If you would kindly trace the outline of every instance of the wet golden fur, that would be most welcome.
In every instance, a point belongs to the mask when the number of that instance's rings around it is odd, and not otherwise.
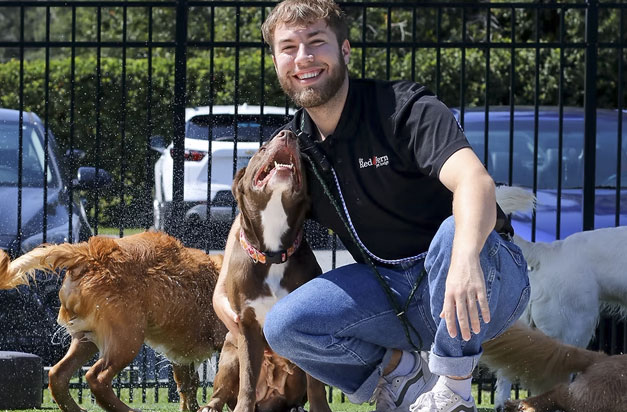
[[[163,233],[147,232],[119,239],[95,236],[85,243],[42,246],[24,255],[12,262],[4,252],[0,252],[0,290],[28,283],[38,269],[56,275],[58,269],[67,269],[59,295],[61,304],[57,321],[72,335],[72,343],[66,356],[50,370],[50,390],[63,411],[79,411],[79,407],[71,398],[67,389],[71,375],[96,353],[100,351],[100,358],[85,376],[99,404],[108,411],[129,411],[128,407],[116,397],[110,387],[111,379],[135,357],[144,342],[162,353],[173,362],[183,409],[195,410],[197,381],[193,365],[207,358],[222,346],[227,331],[211,307],[211,298],[222,262],[222,255],[209,256],[202,251],[185,247],[177,240]]]

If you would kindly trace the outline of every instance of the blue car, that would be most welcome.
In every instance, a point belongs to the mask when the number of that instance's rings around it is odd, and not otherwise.
[[[564,108],[563,116],[561,181],[560,229],[557,233],[558,212],[557,205],[558,194],[559,112],[557,107],[540,107],[538,117],[538,138],[537,163],[534,167],[534,128],[535,122],[534,107],[516,107],[514,112],[513,133],[513,157],[510,165],[510,107],[490,107],[487,139],[488,159],[485,158],[485,108],[465,109],[462,122],[458,108],[453,110],[475,152],[482,161],[488,165],[488,171],[498,184],[512,184],[533,190],[534,172],[537,177],[537,199],[535,240],[549,242],[583,230],[583,223],[584,111],[580,108]],[[596,228],[616,226],[616,217],[618,213],[619,225],[627,225],[627,113],[600,108],[597,112],[595,216],[594,224]],[[512,218],[515,232],[528,240],[532,239],[532,216],[517,215]],[[616,207],[617,177],[620,173],[620,208]],[[619,119],[622,115],[622,140],[619,147]],[[617,162],[620,155],[620,170]]]

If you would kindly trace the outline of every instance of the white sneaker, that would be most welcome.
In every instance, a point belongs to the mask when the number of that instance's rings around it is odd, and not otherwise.
[[[380,381],[372,397],[372,403],[376,402],[376,408],[375,412],[408,412],[409,405],[421,394],[430,390],[434,386],[438,379],[437,375],[431,373],[427,364],[417,352],[411,352],[415,361],[413,369],[408,375],[391,377],[392,378],[381,377]]]
[[[467,402],[446,386],[440,379],[430,392],[424,393],[418,397],[418,399],[408,408],[412,412],[477,412],[474,399],[471,397]]]

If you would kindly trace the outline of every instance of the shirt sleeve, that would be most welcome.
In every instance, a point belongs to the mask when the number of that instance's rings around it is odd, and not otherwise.
[[[410,99],[401,111],[399,118],[403,119],[405,125],[399,128],[420,171],[425,174],[437,178],[443,165],[450,156],[461,148],[470,146],[460,125],[451,110],[433,95],[423,95],[415,99]]]

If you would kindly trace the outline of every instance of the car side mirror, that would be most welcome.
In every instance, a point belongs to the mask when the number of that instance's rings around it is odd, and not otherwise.
[[[107,188],[112,184],[113,180],[109,172],[103,169],[97,169],[94,167],[79,167],[77,174],[77,179],[73,182],[75,187],[82,190],[91,190]]]
[[[165,142],[162,136],[156,135],[157,136],[152,136],[150,139],[150,148],[162,154],[164,153],[166,146]]]

